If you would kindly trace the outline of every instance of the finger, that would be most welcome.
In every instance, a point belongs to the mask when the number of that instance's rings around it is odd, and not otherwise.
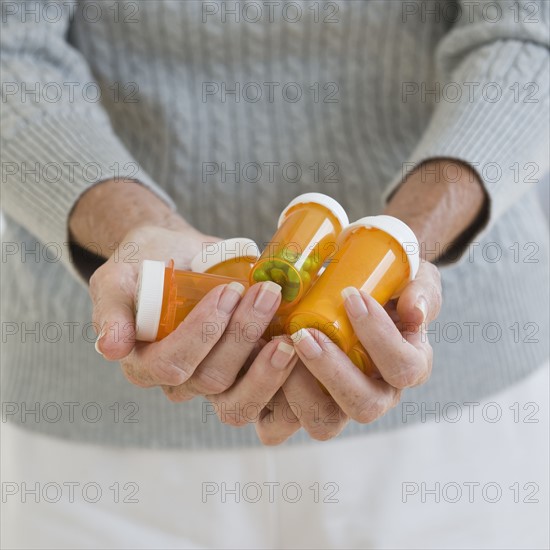
[[[289,376],[283,387],[286,398],[302,426],[313,439],[324,441],[334,438],[342,431],[349,419],[332,397],[326,394],[310,371],[305,367],[303,363],[299,362]]]
[[[365,376],[349,359],[342,350],[325,335],[317,330],[302,329],[292,335],[296,350],[304,364],[314,377],[322,383],[335,401],[348,416],[361,423],[370,423],[384,414],[398,403],[400,394],[398,390],[383,380],[378,380]]]
[[[282,389],[279,389],[262,413],[259,420],[255,425],[257,435],[262,443],[269,446],[278,445],[284,442],[300,429],[301,425],[298,418],[289,404]]]
[[[256,343],[251,353],[237,374],[237,378],[244,376],[249,369],[260,352],[266,344],[263,340]]]
[[[264,332],[280,303],[281,299],[281,287],[273,282],[270,281],[251,286],[232,316],[223,336],[203,361],[188,384],[194,393],[202,395],[221,393],[231,386],[235,380],[243,364],[247,359]]]
[[[152,365],[160,363],[164,368],[176,367],[184,373],[184,383],[190,378],[200,363],[222,336],[232,314],[240,300],[244,291],[244,286],[236,282],[232,282],[227,285],[222,285],[211,290],[193,309],[176,329],[165,338],[157,343],[145,346],[141,358],[140,366],[147,370],[151,369]],[[189,399],[195,395],[183,383],[176,388],[168,387],[164,391],[171,400],[178,401]]]
[[[403,388],[416,385],[426,380],[430,373],[429,344],[418,339],[408,340],[404,337],[380,304],[366,293],[361,293],[353,287],[348,287],[343,291],[344,305],[351,323],[357,336],[379,370],[384,380],[396,388]]]
[[[261,412],[280,388],[288,376],[297,360],[293,346],[283,340],[278,342],[271,342],[262,349],[246,374],[239,379],[230,389],[220,394],[205,396],[212,402],[221,421],[234,426],[242,426],[248,423],[258,421]]]
[[[128,355],[134,347],[135,341],[134,294],[137,282],[137,275],[134,269],[128,266],[117,267],[116,272],[111,264],[107,263],[96,271],[90,279],[89,290],[93,306],[93,321],[99,332],[94,348],[108,360],[119,360]]]
[[[423,261],[415,279],[406,286],[398,300],[397,305],[397,311],[402,325],[411,331],[417,330],[422,323],[429,323],[437,317],[441,308],[442,302],[442,293],[440,272],[434,265],[427,261]]]
[[[143,388],[158,386],[166,387],[171,386],[178,386],[182,384],[187,380],[187,376],[185,372],[175,365],[164,361],[151,361],[152,350],[159,345],[156,343],[147,343],[137,342],[133,351],[126,357],[121,360],[121,367],[126,378],[133,384]]]
[[[403,333],[403,336],[409,344],[421,352],[426,359],[426,369],[424,373],[416,383],[415,386],[424,383],[431,375],[433,364],[433,349],[429,341],[427,330],[427,326],[424,322],[420,327],[418,331],[406,333]]]
[[[186,382],[196,366],[200,363],[200,359],[180,360],[174,360],[173,355],[178,353],[173,344],[171,351],[166,350],[166,343],[169,338],[173,341],[172,334],[161,341],[152,343],[136,342],[136,346],[130,355],[122,359],[121,364],[124,374],[129,381],[141,387],[164,386],[169,387],[180,386]],[[212,296],[208,296],[200,307],[211,311],[213,308],[212,303],[218,294],[223,294],[223,287],[218,287],[217,292],[212,291]],[[242,291],[242,285],[238,285],[237,292]],[[253,350],[252,354],[258,353],[259,348]],[[170,394],[172,388],[168,389],[165,393]]]
[[[400,318],[398,313],[397,310],[397,300],[390,300],[384,307],[385,310],[388,314],[394,323],[397,324],[400,322]]]

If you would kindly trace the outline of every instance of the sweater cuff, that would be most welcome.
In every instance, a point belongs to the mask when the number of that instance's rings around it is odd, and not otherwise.
[[[430,160],[445,159],[460,161],[473,168],[483,185],[488,199],[487,219],[466,230],[467,239],[459,240],[447,256],[454,261],[458,260],[472,240],[481,238],[501,215],[522,196],[527,189],[543,177],[548,169],[547,151],[548,147],[549,123],[547,118],[548,98],[547,51],[539,46],[526,44],[518,54],[517,43],[509,42],[497,45],[499,61],[494,61],[497,67],[502,62],[507,68],[497,80],[470,73],[467,59],[452,80],[452,86],[442,93],[431,120],[419,144],[386,189],[384,196],[385,202],[415,169]],[[449,182],[458,180],[460,164],[438,177]],[[530,68],[527,74],[518,75],[518,66]],[[477,92],[472,92],[474,85]]]
[[[56,117],[56,120],[46,117],[24,125],[3,143],[3,162],[2,193],[7,213],[44,243],[56,243],[65,249],[69,250],[68,218],[74,206],[84,192],[96,184],[109,179],[118,179],[122,185],[126,181],[137,181],[149,189],[174,210],[175,205],[168,195],[156,184],[121,143],[108,123],[78,116]],[[68,254],[62,256],[67,266],[73,272],[70,258]]]

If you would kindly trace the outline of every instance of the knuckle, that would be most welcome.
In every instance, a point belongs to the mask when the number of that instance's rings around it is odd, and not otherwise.
[[[324,373],[322,380],[323,385],[327,387],[335,385],[335,386],[339,385],[343,374],[348,366],[345,361],[340,358],[335,354],[333,354],[329,351],[322,356],[322,360],[330,362],[331,366],[331,369]]]
[[[94,271],[89,280],[89,292],[93,299],[96,297],[98,288],[99,286],[99,280],[101,275],[102,269],[101,267]]]
[[[423,373],[423,370],[417,361],[413,361],[407,358],[404,358],[400,361],[398,361],[398,367],[387,377],[386,381],[395,388],[402,389],[410,387],[415,385]]]
[[[424,368],[420,369],[417,380],[415,381],[413,385],[416,386],[423,384],[428,380],[431,375],[433,362],[433,350],[431,346],[427,346],[426,351],[427,356],[426,363]]]
[[[261,340],[262,336],[268,327],[270,323],[264,320],[248,320],[244,322],[237,321],[236,326],[238,328],[238,332],[236,331],[235,337],[240,339],[238,341],[247,343],[248,344],[257,344]]]
[[[368,333],[369,328],[369,324],[371,320],[368,315],[363,313],[359,316],[351,319],[354,329],[357,334],[364,334]]]
[[[373,400],[369,400],[361,404],[354,415],[354,419],[358,422],[362,424],[367,424],[372,422],[382,416],[386,412],[387,408],[386,404],[378,399]]]
[[[232,385],[234,379],[230,379],[227,375],[213,368],[204,368],[198,370],[193,378],[193,384],[198,393],[202,395],[214,395],[222,393]]]
[[[240,427],[244,426],[248,424],[248,420],[238,408],[237,410],[229,412],[227,411],[218,411],[218,416],[221,422],[224,424],[235,427]]]
[[[184,391],[182,391],[181,387],[174,387],[171,386],[167,387],[162,387],[164,393],[168,399],[170,401],[174,403],[179,403],[188,401],[192,399],[192,395]]]
[[[182,382],[181,375],[176,371],[174,369],[178,368],[179,371],[183,373],[176,365],[171,365],[169,368],[166,363],[155,362],[148,367],[148,371],[152,378],[163,383],[164,384],[172,386],[179,386]]]
[[[148,388],[154,385],[150,381],[146,379],[139,373],[137,368],[134,365],[126,363],[122,363],[122,367],[123,373],[127,380],[132,384],[138,387],[143,388]]]
[[[152,387],[152,384],[146,382],[139,378],[131,376],[126,375],[126,379],[127,378],[129,382],[138,387],[144,389]]]
[[[396,406],[400,403],[402,391],[396,388],[393,392],[392,399],[389,408],[392,409],[396,407]]]
[[[340,423],[317,423],[306,428],[308,432],[312,439],[319,441],[327,441],[334,438],[339,434],[341,430]]]
[[[208,327],[208,330],[202,330],[201,339],[202,344],[204,344],[209,347],[212,347],[219,341],[223,334],[225,329],[225,325],[219,322],[211,321],[207,323]]]
[[[192,369],[183,361],[179,364],[167,357],[159,355],[157,359],[153,362],[149,368],[151,375],[156,379],[161,380],[166,384],[174,386],[178,386],[188,379],[192,373]]]
[[[155,365],[160,369],[167,372],[172,370],[176,368],[184,373],[188,379],[194,372],[194,367],[189,362],[182,358],[178,358],[176,361],[172,356],[162,353],[155,357]]]
[[[411,387],[415,385],[419,377],[419,374],[416,368],[408,365],[406,365],[392,375],[389,383],[393,386],[398,389],[403,389]]]

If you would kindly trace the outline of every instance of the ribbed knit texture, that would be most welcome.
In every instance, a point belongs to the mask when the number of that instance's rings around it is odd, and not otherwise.
[[[548,2],[527,2],[539,8],[517,11],[515,2],[502,1],[499,20],[487,2],[465,4],[458,22],[449,21],[455,3],[381,1],[299,2],[302,17],[295,23],[292,6],[282,15],[283,1],[272,14],[262,2],[262,19],[249,23],[255,12],[242,12],[245,2],[237,3],[241,20],[222,12],[236,3],[188,1],[133,2],[119,5],[117,23],[111,1],[102,2],[99,20],[96,10],[83,11],[84,2],[56,22],[40,16],[5,15],[2,27],[2,81],[17,88],[4,87],[2,101],[2,207],[7,217],[2,260],[2,400],[7,419],[33,430],[61,437],[113,445],[199,448],[253,445],[257,442],[252,425],[242,429],[225,427],[198,400],[176,405],[168,402],[159,389],[141,390],[127,383],[116,364],[107,364],[93,349],[90,302],[86,290],[73,272],[67,246],[67,218],[79,195],[97,181],[115,176],[135,178],[171,203],[199,230],[222,237],[247,236],[265,244],[273,233],[280,210],[295,196],[314,189],[339,199],[352,219],[380,212],[384,202],[411,168],[430,158],[450,157],[474,164],[490,197],[490,221],[456,264],[443,268],[444,308],[430,330],[435,353],[433,376],[424,386],[406,391],[402,399],[430,409],[451,402],[473,402],[526,376],[548,357],[548,239],[546,222],[530,187],[548,171]],[[351,423],[343,434],[356,434],[405,426],[400,406],[369,427]],[[229,94],[223,102],[220,92],[203,98],[204,84],[232,89],[240,82],[240,100]],[[299,83],[303,97],[294,103],[283,99],[282,90],[287,83]],[[54,81],[64,89],[61,100],[47,102],[41,93]],[[86,83],[97,83],[102,90],[102,102],[82,99]],[[40,89],[40,101],[20,92],[23,84]],[[238,162],[241,174],[221,174],[222,163],[232,171]],[[63,83],[77,83],[71,101]],[[297,163],[303,175],[294,183],[295,171],[287,163]],[[253,99],[259,87],[263,95],[257,102],[245,101],[244,94]],[[23,164],[39,173],[22,177]],[[39,415],[20,415],[39,404]],[[84,170],[91,162],[100,175]],[[307,441],[303,433],[290,441]],[[491,102],[496,89],[503,97]],[[38,325],[38,333],[22,335]],[[263,169],[255,182],[257,164]],[[103,416],[92,422],[98,408]],[[296,87],[285,88],[291,98]],[[219,7],[213,16],[204,11]]]

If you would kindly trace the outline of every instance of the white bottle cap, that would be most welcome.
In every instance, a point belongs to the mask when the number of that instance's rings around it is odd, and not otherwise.
[[[191,270],[198,273],[204,273],[213,267],[225,261],[239,258],[250,257],[256,260],[260,257],[261,253],[258,246],[253,240],[246,238],[231,238],[215,243],[206,244],[203,249],[191,260]]]
[[[352,223],[346,228],[345,233],[361,227],[374,228],[381,230],[388,234],[401,244],[409,262],[409,280],[412,281],[416,276],[419,266],[420,261],[419,256],[419,247],[417,239],[413,231],[402,221],[397,218],[386,215],[380,215],[376,216],[371,216],[362,218]]]
[[[137,285],[135,302],[136,306],[136,340],[150,342],[155,341],[157,336],[161,314],[164,288],[165,267],[165,263],[161,261],[144,260],[142,263]]]
[[[281,226],[289,209],[298,204],[314,203],[322,206],[330,210],[333,215],[337,218],[343,230],[349,224],[349,220],[345,210],[336,200],[322,193],[311,192],[300,195],[292,200],[282,212],[278,221],[278,228]]]

